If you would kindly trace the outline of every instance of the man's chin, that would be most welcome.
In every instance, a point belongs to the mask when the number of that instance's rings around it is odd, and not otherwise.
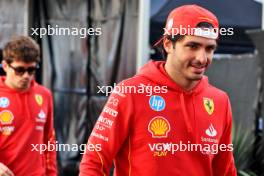
[[[197,81],[201,80],[203,78],[203,74],[195,74],[191,76],[190,80]]]
[[[23,85],[19,85],[17,88],[22,91],[24,91],[28,89],[29,88],[29,84],[21,84]]]

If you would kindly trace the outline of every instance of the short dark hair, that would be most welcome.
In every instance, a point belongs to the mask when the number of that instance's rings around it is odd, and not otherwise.
[[[163,40],[166,38],[172,42],[173,47],[175,47],[176,42],[183,39],[185,36],[186,35],[167,35],[165,36],[164,36]],[[165,59],[167,58],[167,53],[163,46],[163,42],[161,42],[156,46],[154,47],[157,48],[158,51],[162,54],[162,58]]]
[[[39,57],[40,53],[39,45],[31,38],[27,36],[17,36],[12,38],[6,43],[6,44],[3,49],[3,60],[10,64],[11,63],[14,61],[23,61],[21,62],[29,63],[34,62],[39,63],[40,61]]]
[[[172,42],[173,48],[175,48],[175,46],[176,42],[182,40],[185,36],[186,35],[182,35],[178,34],[179,35],[167,35],[163,37],[166,38]],[[167,53],[164,48],[163,46],[163,42],[161,42],[156,46],[155,46],[160,53],[162,54],[164,60],[165,59],[167,58]],[[201,22],[197,24],[196,27],[199,28],[205,28],[209,29],[213,28],[213,25],[207,22]]]

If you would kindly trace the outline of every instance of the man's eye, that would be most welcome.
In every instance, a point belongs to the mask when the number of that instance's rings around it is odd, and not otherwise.
[[[208,52],[214,52],[216,48],[214,47],[207,47],[206,50]]]
[[[25,68],[19,67],[18,66],[15,70],[18,72],[25,72]]]
[[[198,46],[193,44],[190,44],[186,46],[189,47],[191,49],[197,49],[198,47]]]

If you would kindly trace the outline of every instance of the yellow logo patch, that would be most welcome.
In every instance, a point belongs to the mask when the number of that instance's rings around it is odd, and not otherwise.
[[[0,115],[0,120],[1,124],[11,124],[14,118],[13,114],[11,114],[13,113],[7,110],[5,110],[1,112]]]
[[[35,97],[35,99],[38,105],[41,106],[43,103],[43,99],[42,95],[38,94],[36,94]]]
[[[166,138],[168,134],[168,133],[170,130],[170,125],[168,121],[164,117],[158,116],[154,118],[149,122],[148,129],[148,131],[151,133],[153,138]]]
[[[214,111],[214,103],[212,99],[208,98],[205,98],[204,96],[203,101],[204,107],[206,111],[209,115],[212,115]]]

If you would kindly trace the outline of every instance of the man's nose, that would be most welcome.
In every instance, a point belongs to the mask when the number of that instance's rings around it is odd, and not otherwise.
[[[31,75],[27,72],[29,71],[25,71],[23,75],[21,76],[24,78],[29,78]]]
[[[196,60],[200,63],[198,64],[204,66],[207,64],[208,58],[207,54],[205,50],[201,49],[197,54]]]

